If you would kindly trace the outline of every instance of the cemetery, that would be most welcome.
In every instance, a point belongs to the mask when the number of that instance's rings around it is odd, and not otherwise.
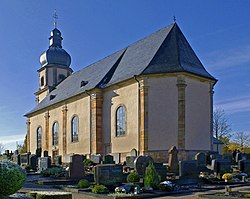
[[[26,190],[22,193],[29,198],[72,198],[72,194],[77,194],[83,198],[120,198],[152,198],[162,196],[166,196],[205,191],[210,190],[221,190],[223,191],[207,194],[201,194],[200,197],[205,198],[228,198],[232,197],[237,198],[250,198],[250,188],[243,191],[234,191],[235,188],[240,187],[250,186],[250,155],[245,153],[238,152],[234,158],[232,154],[220,155],[214,152],[200,152],[195,155],[192,160],[178,161],[178,149],[174,146],[169,149],[169,156],[165,163],[155,162],[153,158],[149,156],[139,156],[135,153],[131,153],[126,157],[126,161],[121,164],[116,163],[113,156],[107,155],[103,157],[100,155],[93,155],[88,158],[82,154],[73,154],[69,156],[67,162],[62,162],[59,156],[52,160],[46,151],[42,154],[29,154],[31,153],[20,154],[16,151],[13,153],[6,150],[2,158],[0,170],[0,199],[16,193],[23,186],[25,179],[33,185],[28,189],[24,187],[20,190]],[[5,175],[9,168],[13,173],[11,179],[6,179]],[[45,187],[53,188],[51,190]],[[36,186],[40,187],[38,190]]]

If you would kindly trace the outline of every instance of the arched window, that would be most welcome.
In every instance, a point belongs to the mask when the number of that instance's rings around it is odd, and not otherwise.
[[[42,129],[43,128],[39,127],[37,129],[37,133],[36,131],[37,135],[37,148],[42,148]]]
[[[44,76],[42,76],[41,79],[41,86],[44,86]]]
[[[71,121],[71,141],[73,142],[77,142],[78,140],[78,131],[79,133],[78,129],[79,131],[78,125],[79,127],[78,118],[77,116],[74,116]]]
[[[52,144],[53,146],[58,145],[58,130],[59,126],[57,122],[55,122],[52,127]]]
[[[125,135],[126,131],[126,110],[124,105],[120,106],[119,106],[116,111],[116,136],[121,136]]]

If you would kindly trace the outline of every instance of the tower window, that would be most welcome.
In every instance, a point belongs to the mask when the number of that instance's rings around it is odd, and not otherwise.
[[[44,86],[44,76],[42,76],[41,79],[41,86]]]

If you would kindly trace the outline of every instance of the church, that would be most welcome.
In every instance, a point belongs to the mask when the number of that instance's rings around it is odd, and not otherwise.
[[[213,88],[217,81],[204,67],[194,52],[177,24],[174,23],[166,27],[76,72],[70,67],[71,57],[62,47],[62,34],[56,27],[51,31],[50,46],[40,57],[41,66],[38,71],[39,87],[36,93],[36,106],[26,114],[27,120],[27,150],[34,154],[38,148],[49,153],[52,159],[59,155],[63,158],[71,154],[83,154],[89,156],[96,154],[106,155],[110,154],[118,157],[118,161],[123,162],[133,149],[139,155],[151,155],[155,161],[167,161],[168,151],[172,146],[176,146],[181,160],[191,159],[195,153],[202,151],[211,151],[213,146],[212,140],[213,102]]]

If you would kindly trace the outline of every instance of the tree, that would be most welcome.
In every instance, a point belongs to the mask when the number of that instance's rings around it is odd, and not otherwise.
[[[5,148],[3,144],[1,142],[0,144],[0,154],[2,154]]]
[[[219,108],[217,108],[214,110],[213,117],[213,132],[215,137],[223,142],[224,141],[228,140],[229,142],[229,138],[231,137],[231,126],[228,122],[226,118],[224,110]],[[227,144],[226,142],[225,144]]]
[[[249,134],[245,132],[236,132],[233,137],[233,141],[238,144],[241,150],[243,150],[245,148],[250,146],[250,134]]]

